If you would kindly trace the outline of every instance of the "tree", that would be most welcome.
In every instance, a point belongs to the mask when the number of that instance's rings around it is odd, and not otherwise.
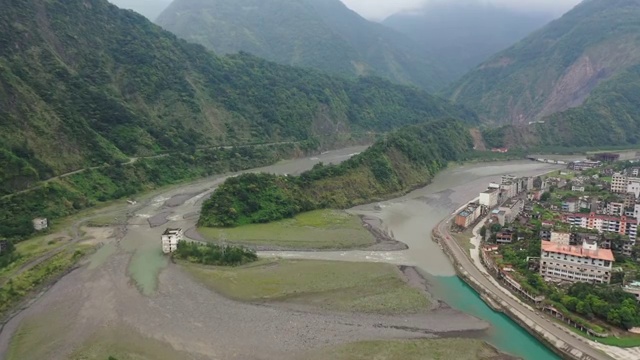
[[[487,229],[486,226],[482,226],[479,232],[480,236],[484,239],[486,236]]]

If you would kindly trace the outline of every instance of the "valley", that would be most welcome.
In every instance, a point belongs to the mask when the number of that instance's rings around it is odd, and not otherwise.
[[[105,351],[126,354],[152,354],[149,350],[171,345],[173,356],[188,356],[195,359],[240,354],[245,358],[261,359],[292,354],[310,351],[323,344],[399,338],[450,337],[447,333],[482,331],[488,325],[485,321],[445,307],[408,318],[355,312],[350,315],[314,310],[304,303],[244,304],[221,297],[191,277],[182,265],[170,263],[160,252],[159,237],[166,227],[192,228],[202,199],[225,178],[218,178],[181,186],[143,198],[137,206],[121,205],[96,211],[93,216],[110,216],[128,220],[111,236],[104,234],[93,241],[105,244],[82,266],[64,277],[27,309],[18,314],[4,326],[0,339],[5,359],[18,359],[40,353],[55,354],[53,358],[75,354],[103,356]],[[382,213],[372,209],[372,204],[351,211],[381,218],[385,227],[399,240],[409,245],[409,250],[396,251],[290,252],[259,253],[261,257],[270,258],[381,262],[417,267],[436,277],[427,277],[428,282],[435,282],[429,289],[441,286],[438,276],[453,276],[452,267],[437,245],[429,239],[430,227],[466,199],[474,188],[463,174],[475,174],[477,186],[505,171],[539,172],[549,165],[527,163],[493,164],[489,167],[474,165],[448,170],[429,187],[385,204]],[[312,160],[308,158],[254,170],[280,173],[295,174],[321,161],[328,163],[343,160],[362,149],[355,148],[327,153]],[[37,343],[38,336],[62,328],[66,334],[53,343]],[[526,336],[518,341],[520,347],[529,345],[543,349],[534,339]],[[135,347],[125,341],[121,333],[144,339]],[[111,330],[122,329],[109,335],[99,330],[108,323]],[[372,326],[382,321],[390,327]],[[502,347],[488,336],[489,343]],[[266,333],[271,334],[268,341],[263,340]],[[510,348],[503,350],[519,355]]]

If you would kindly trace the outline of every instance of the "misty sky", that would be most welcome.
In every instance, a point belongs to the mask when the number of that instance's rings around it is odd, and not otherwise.
[[[423,0],[342,0],[348,7],[357,12],[362,16],[374,20],[381,20],[394,13],[405,10],[412,10],[420,7],[427,1]],[[493,4],[526,11],[539,11],[550,12],[558,16],[567,11],[580,2],[580,0],[479,0],[489,2]],[[427,0],[430,1],[439,1],[443,2],[456,1],[462,2],[474,0]]]

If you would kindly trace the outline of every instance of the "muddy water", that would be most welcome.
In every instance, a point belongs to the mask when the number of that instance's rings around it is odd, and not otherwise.
[[[555,355],[508,318],[486,306],[476,293],[457,278],[451,264],[440,248],[430,238],[431,229],[441,220],[484,190],[489,182],[498,181],[503,174],[522,176],[538,175],[561,167],[528,161],[498,163],[465,165],[453,167],[439,174],[430,185],[406,195],[386,202],[358,207],[350,210],[355,213],[375,216],[383,220],[385,228],[397,238],[409,246],[408,250],[391,252],[351,251],[332,252],[282,253],[276,254],[285,257],[358,261],[374,261],[416,266],[430,275],[437,295],[453,307],[481,318],[492,324],[492,329],[487,334],[486,340],[502,350],[527,359],[556,359]],[[194,225],[195,219],[192,215],[199,210],[201,200],[223,181],[224,176],[185,186],[152,199],[150,205],[140,210],[138,218],[123,241],[124,246],[133,253],[128,270],[130,277],[145,295],[156,291],[159,273],[168,265],[156,244],[164,227],[180,227],[188,229]],[[342,162],[365,148],[360,147],[329,152],[316,157],[289,161],[250,171],[258,171],[294,175],[309,169],[318,162],[333,163]],[[149,228],[148,220],[159,215],[168,222],[158,227]],[[272,252],[260,255],[276,255]]]

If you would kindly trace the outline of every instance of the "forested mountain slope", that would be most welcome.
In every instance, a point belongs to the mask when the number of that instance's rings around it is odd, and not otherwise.
[[[283,64],[314,68],[330,73],[349,76],[376,74],[398,83],[415,85],[430,91],[442,88],[449,79],[435,67],[426,55],[418,50],[416,44],[403,35],[382,25],[368,21],[349,9],[339,0],[176,0],[158,17],[157,23],[188,41],[199,43],[220,54],[238,53],[242,51]]]
[[[604,94],[618,87],[606,80],[624,81],[623,73],[640,63],[640,0],[585,0],[569,12],[510,48],[497,54],[462,78],[449,92],[450,98],[475,110],[485,122],[503,124],[525,124],[568,109],[580,106],[598,89],[599,102],[616,99],[615,94]],[[617,121],[607,114],[599,118],[602,126]]]
[[[217,57],[201,46],[185,42],[134,12],[120,9],[104,0],[12,0],[4,2],[0,14],[0,155],[0,195],[27,187],[39,180],[87,166],[126,161],[128,157],[151,155],[165,152],[188,151],[203,146],[296,140],[314,140],[366,131],[387,131],[395,127],[447,116],[475,121],[473,115],[425,93],[375,78],[351,80],[327,76],[318,72],[274,64],[248,55]]]
[[[397,13],[384,20],[383,24],[408,36],[427,54],[436,54],[434,61],[439,68],[443,69],[450,79],[456,80],[494,54],[509,47],[552,20],[552,14],[520,12],[479,0],[469,1],[429,1],[421,9]]]
[[[472,150],[473,144],[470,134],[464,124],[452,119],[443,119],[438,121],[405,127],[391,133],[360,154],[338,165],[316,165],[313,169],[298,176],[279,176],[267,174],[249,174],[227,179],[203,205],[199,225],[214,227],[229,227],[253,223],[264,223],[290,217],[301,212],[322,208],[347,208],[404,192],[428,184],[439,171],[447,166],[448,162],[464,159]]]

